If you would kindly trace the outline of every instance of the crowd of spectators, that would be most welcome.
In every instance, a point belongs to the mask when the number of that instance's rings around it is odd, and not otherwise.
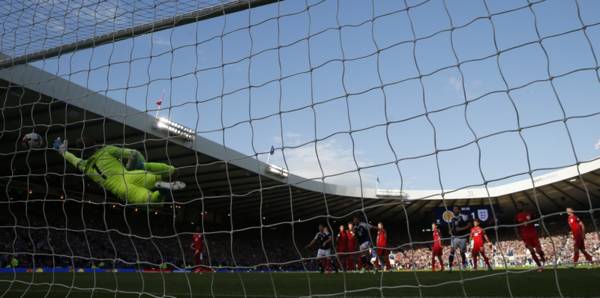
[[[143,220],[136,223],[114,220],[109,224],[103,219],[86,214],[78,219],[69,217],[65,224],[65,214],[55,212],[34,216],[21,216],[14,214],[14,220],[3,222],[0,228],[0,267],[14,266],[16,258],[19,267],[33,268],[46,267],[81,268],[99,267],[107,269],[118,268],[131,268],[135,269],[160,268],[180,269],[193,266],[191,245],[193,229],[178,229],[171,225],[157,225],[149,230],[149,223]],[[315,251],[303,249],[307,242],[314,235],[310,227],[293,232],[286,228],[253,229],[246,231],[225,230],[205,233],[204,265],[217,269],[260,270],[312,270],[316,269]],[[394,268],[405,270],[431,268],[430,244],[425,242],[411,244],[400,238],[390,241]],[[514,234],[506,233],[501,241],[494,240],[495,248],[490,254],[496,267],[509,266],[533,266],[533,261],[521,241],[515,238]],[[567,264],[571,262],[573,246],[572,239],[567,231],[557,230],[550,236],[540,238],[547,257],[547,264]],[[588,250],[596,260],[600,260],[600,240],[596,231],[586,234]],[[444,249],[445,261],[449,253],[447,245]]]
[[[530,253],[525,247],[521,240],[514,239],[510,240],[503,240],[495,242],[493,251],[488,252],[494,267],[534,267],[535,263],[531,257]],[[555,263],[560,266],[565,265],[571,265],[573,261],[573,240],[571,236],[566,234],[546,237],[541,237],[540,241],[546,257],[546,266],[553,266]],[[392,254],[395,268],[403,270],[426,270],[431,269],[431,251],[429,247],[422,246],[413,248],[408,247],[404,249],[395,250]],[[595,260],[600,260],[600,239],[598,233],[590,233],[586,233],[586,246],[589,253],[591,253]],[[444,256],[450,255],[450,246],[444,246]],[[470,255],[467,254],[470,263]]]

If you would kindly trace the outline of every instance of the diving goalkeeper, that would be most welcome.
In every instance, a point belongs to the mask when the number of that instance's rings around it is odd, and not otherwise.
[[[57,138],[53,144],[53,148],[68,162],[84,173],[88,177],[123,201],[129,204],[159,203],[171,197],[171,190],[179,190],[185,188],[185,183],[180,181],[168,182],[162,181],[173,174],[176,169],[172,166],[167,164],[146,162],[143,155],[137,150],[108,145],[102,147],[88,146],[94,143],[88,140],[83,140],[83,148],[82,157],[88,155],[88,159],[81,159],[68,151],[68,141]]]

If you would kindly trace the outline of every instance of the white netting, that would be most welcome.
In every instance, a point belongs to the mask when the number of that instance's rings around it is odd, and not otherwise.
[[[564,209],[571,206],[587,228],[587,248],[594,258],[600,258],[600,241],[597,228],[600,182],[598,152],[600,109],[600,3],[592,0],[500,1],[344,1],[338,0],[270,1],[6,1],[0,14],[1,151],[0,288],[3,295],[138,294],[157,296],[456,295],[461,296],[588,295],[569,287],[570,279],[561,275],[560,268],[573,265],[573,240],[568,231]],[[451,236],[443,212],[456,206],[479,220],[496,247],[488,253],[495,271],[475,273],[461,271],[444,278],[423,271],[431,269],[431,222],[437,222],[442,230],[444,262],[447,266]],[[529,288],[516,278],[536,269],[534,260],[515,234],[515,215],[523,208],[530,210],[547,259],[544,289]],[[340,245],[337,228],[356,219],[355,225],[384,223],[388,243],[380,242],[380,230],[366,233],[371,246]],[[334,235],[331,258],[317,258],[317,246],[305,247],[314,237],[320,223]],[[387,249],[373,249],[400,274],[360,275],[353,272],[371,268],[371,248],[383,244]],[[323,267],[334,267],[341,272],[328,280],[315,274]],[[482,281],[496,286],[495,292],[486,292],[472,286]],[[592,293],[595,285],[580,280]],[[213,271],[237,274],[196,274]]]

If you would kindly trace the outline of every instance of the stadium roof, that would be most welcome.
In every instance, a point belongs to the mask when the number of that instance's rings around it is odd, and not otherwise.
[[[522,203],[527,203],[532,207],[539,206],[545,214],[562,210],[566,205],[583,210],[599,207],[596,197],[600,194],[600,159],[557,170],[535,178],[487,188],[483,186],[447,191],[442,195],[439,190],[404,190],[401,196],[379,197],[377,189],[339,186],[306,179],[291,174],[286,178],[266,174],[268,165],[251,156],[247,156],[199,136],[190,142],[156,129],[157,119],[145,111],[139,111],[102,95],[29,65],[20,65],[0,70],[0,95],[4,99],[0,110],[2,118],[0,157],[0,184],[9,189],[24,188],[46,194],[45,199],[65,193],[72,198],[89,200],[93,203],[104,203],[108,199],[104,191],[90,183],[82,183],[82,178],[72,167],[66,166],[62,158],[51,150],[39,149],[29,151],[19,146],[19,138],[26,133],[36,131],[50,141],[59,136],[74,140],[82,136],[94,136],[98,143],[119,144],[140,150],[151,161],[159,161],[171,163],[178,168],[178,178],[186,182],[188,187],[177,194],[175,201],[185,205],[187,210],[203,210],[224,216],[231,213],[237,218],[257,218],[258,213],[267,218],[266,223],[323,217],[327,215],[346,218],[362,210],[373,220],[400,220],[406,216],[426,219],[431,216],[431,208],[456,205],[479,205],[494,204],[502,214],[510,214]]]

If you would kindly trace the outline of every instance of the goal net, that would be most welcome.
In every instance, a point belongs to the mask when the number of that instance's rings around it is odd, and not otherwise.
[[[381,1],[301,0],[280,1],[260,0],[148,1],[85,0],[79,1],[4,1],[0,24],[0,296],[255,296],[584,296],[599,292],[595,261],[600,260],[599,210],[600,180],[600,2],[591,0],[479,1],[425,0]]]

